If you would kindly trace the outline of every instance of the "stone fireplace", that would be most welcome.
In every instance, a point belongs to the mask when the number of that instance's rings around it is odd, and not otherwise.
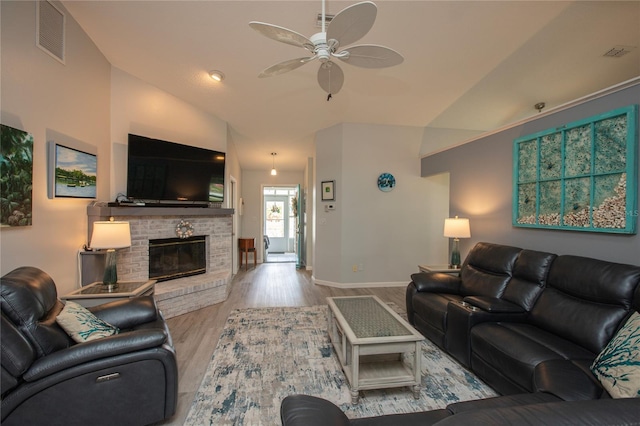
[[[176,239],[176,227],[181,221],[189,223],[193,228],[193,235],[204,239],[204,255],[205,271],[196,275],[185,276],[167,281],[158,282],[155,287],[155,299],[164,316],[169,318],[224,301],[228,295],[231,281],[232,261],[232,209],[165,207],[124,207],[90,206],[88,210],[89,222],[89,238],[91,234],[93,221],[106,220],[110,217],[130,223],[132,243],[131,247],[118,250],[118,278],[122,281],[140,281],[149,279],[150,263],[150,240],[169,240]]]

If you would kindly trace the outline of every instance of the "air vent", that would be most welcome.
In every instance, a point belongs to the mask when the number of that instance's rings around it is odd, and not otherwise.
[[[603,56],[606,57],[618,58],[623,56],[635,49],[635,47],[629,46],[616,45],[605,53],[604,52]]]
[[[321,28],[322,28],[322,14],[320,13],[318,13],[316,23],[316,27]],[[325,26],[329,24],[335,16],[336,15],[331,15],[325,14]]]
[[[65,14],[48,1],[37,1],[37,13],[36,40],[37,46],[64,64],[65,60]]]

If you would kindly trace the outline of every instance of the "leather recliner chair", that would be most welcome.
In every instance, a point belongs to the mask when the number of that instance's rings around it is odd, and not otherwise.
[[[56,322],[56,317],[65,305],[58,299],[55,284],[49,275],[35,267],[21,267],[1,277],[1,286],[1,418],[3,426],[32,424],[65,425],[145,425],[171,417],[176,410],[178,379],[176,358],[168,328],[152,297],[142,297],[112,302],[87,309],[99,318],[119,328],[120,334],[80,343],[74,342]]]

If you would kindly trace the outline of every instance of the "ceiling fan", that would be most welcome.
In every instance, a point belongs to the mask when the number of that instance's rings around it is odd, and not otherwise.
[[[318,59],[320,63],[317,77],[320,87],[328,93],[327,101],[331,98],[332,94],[337,94],[343,86],[344,74],[342,70],[334,60],[338,59],[352,65],[365,68],[381,68],[394,66],[403,62],[404,58],[398,52],[383,46],[368,44],[344,47],[360,39],[367,34],[374,24],[377,12],[377,7],[372,1],[366,1],[349,6],[333,17],[325,31],[325,0],[322,0],[322,31],[313,35],[309,38],[294,31],[275,25],[253,21],[249,23],[252,28],[267,37],[284,43],[307,49],[313,55],[288,60],[278,63],[267,68],[260,73],[259,77],[269,77],[291,71],[309,62]]]

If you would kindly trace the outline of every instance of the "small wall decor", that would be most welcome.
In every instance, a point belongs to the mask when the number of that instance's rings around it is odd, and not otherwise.
[[[32,225],[32,195],[33,173],[33,136],[25,131],[0,124],[0,163],[2,163],[2,173],[0,177],[0,227],[22,227]]]
[[[638,105],[633,105],[514,140],[513,211],[513,225],[521,227],[632,234],[636,233],[637,209],[637,175]]]
[[[189,238],[193,235],[194,231],[194,227],[193,226],[189,221],[181,220],[180,221],[176,226],[175,232],[178,237],[178,238],[183,239]]]
[[[377,183],[378,189],[384,192],[388,192],[392,190],[396,185],[396,181],[393,175],[389,173],[383,173],[378,176]]]
[[[49,178],[48,193],[48,198],[88,198],[95,199],[97,195],[97,148],[93,146],[48,129],[47,133]]]
[[[331,180],[333,181],[322,181],[321,184],[321,200],[324,201],[334,201],[335,199],[335,181]]]

